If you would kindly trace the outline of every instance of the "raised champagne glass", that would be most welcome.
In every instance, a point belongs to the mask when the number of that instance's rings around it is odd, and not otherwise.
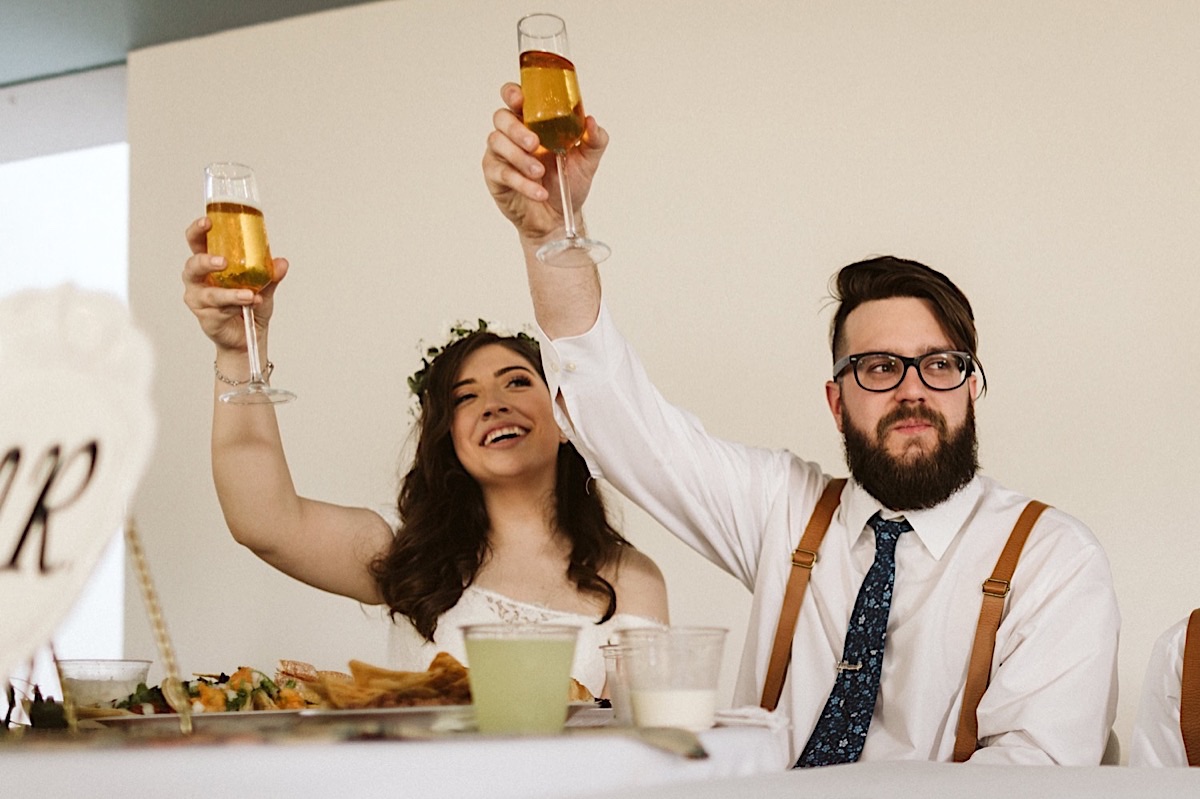
[[[210,285],[223,288],[249,289],[257,293],[274,281],[274,270],[254,172],[250,167],[235,163],[212,163],[205,168],[205,195],[206,213],[212,224],[207,236],[207,250],[210,255],[220,255],[226,259],[226,269],[210,274],[207,279]],[[250,306],[242,306],[250,374],[249,382],[219,396],[223,402],[235,404],[256,404],[289,402],[297,397],[293,392],[271,387],[265,380],[261,369],[253,311]]]
[[[586,117],[583,108],[575,67],[570,59],[565,21],[551,14],[539,13],[523,17],[518,24],[521,84],[524,97],[523,122],[538,135],[542,147],[555,153],[566,237],[545,243],[537,252],[538,258],[545,263],[557,266],[581,266],[601,262],[609,256],[610,248],[602,242],[578,235],[567,176],[567,152],[580,142],[584,133]]]

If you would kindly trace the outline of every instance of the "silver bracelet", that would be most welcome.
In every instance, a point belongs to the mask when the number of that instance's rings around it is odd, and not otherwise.
[[[214,359],[214,371],[216,379],[231,386],[240,386],[250,382],[250,380],[236,381],[224,375],[219,369]],[[262,378],[264,382],[268,380],[273,372],[274,364],[268,359],[266,367],[262,372]]]

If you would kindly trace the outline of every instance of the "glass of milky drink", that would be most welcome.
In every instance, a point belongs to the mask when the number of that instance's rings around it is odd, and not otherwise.
[[[472,698],[479,730],[486,733],[547,734],[561,732],[566,721],[571,687],[571,670],[578,633],[577,627],[567,625],[507,624],[478,624],[463,627]]]
[[[672,627],[663,629],[642,629],[621,631],[620,643],[628,648],[622,659],[627,669],[633,723],[640,727],[678,727],[695,731],[707,729],[714,725],[717,689],[727,629],[708,627]]]

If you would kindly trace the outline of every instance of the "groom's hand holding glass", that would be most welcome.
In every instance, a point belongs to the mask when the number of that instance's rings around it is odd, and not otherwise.
[[[559,180],[560,206],[564,222],[564,236],[545,243],[535,252],[538,258],[549,265],[571,267],[594,265],[606,259],[611,251],[603,242],[588,237],[578,230],[570,188],[568,153],[581,143],[587,125],[576,69],[571,59],[565,20],[555,14],[535,13],[521,18],[518,23],[518,46],[523,106],[523,121],[539,138],[541,146],[554,153]]]
[[[483,161],[483,171],[490,193],[502,213],[514,224],[525,243],[536,248],[564,236],[564,218],[562,213],[555,153],[540,146],[539,137],[522,122],[524,98],[520,85],[506,82],[501,88],[501,97],[506,107],[496,111],[493,117],[494,130],[489,135]],[[593,117],[587,116],[583,140],[566,152],[572,205],[577,216],[585,201],[594,176],[609,140],[608,134],[598,125]],[[575,223],[581,234],[585,228],[578,215]]]

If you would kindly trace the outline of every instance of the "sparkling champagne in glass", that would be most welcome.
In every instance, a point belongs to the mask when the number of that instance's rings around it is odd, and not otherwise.
[[[610,255],[610,248],[604,243],[577,234],[567,174],[567,151],[578,145],[584,133],[585,119],[575,66],[570,59],[565,22],[557,15],[539,13],[523,17],[518,24],[521,82],[524,97],[523,122],[538,135],[542,147],[555,153],[566,237],[546,243],[537,252],[538,259],[556,266],[580,266],[601,262]]]
[[[227,268],[208,276],[208,283],[215,287],[253,290],[257,293],[274,281],[274,271],[255,176],[251,168],[237,163],[212,163],[205,168],[205,193],[206,213],[212,224],[207,236],[208,254],[224,256]],[[227,403],[240,404],[282,403],[296,398],[294,393],[269,386],[263,376],[260,364],[253,310],[248,306],[242,306],[242,311],[251,377],[247,383],[221,395],[220,399]]]

